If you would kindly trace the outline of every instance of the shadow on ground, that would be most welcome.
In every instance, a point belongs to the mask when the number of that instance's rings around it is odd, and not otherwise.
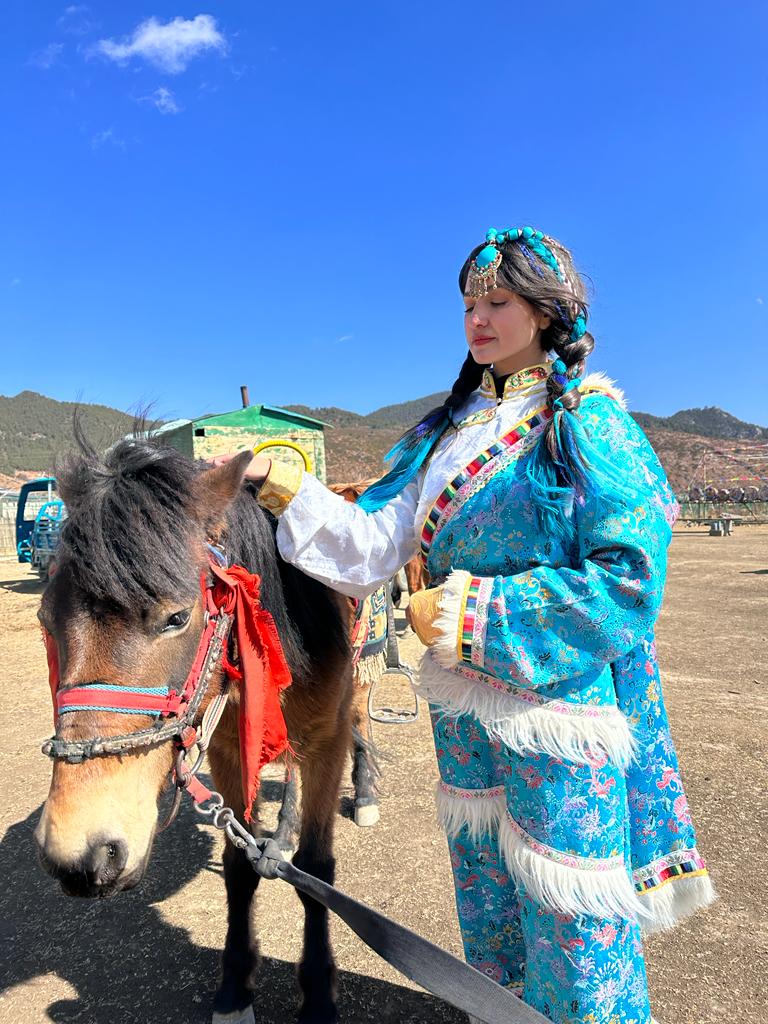
[[[12,579],[0,580],[0,588],[13,593],[22,594],[42,594],[47,584],[37,576],[33,576],[27,579]]]
[[[169,925],[156,906],[203,871],[221,872],[212,860],[213,842],[210,832],[197,824],[191,811],[185,807],[176,826],[158,839],[147,876],[138,889],[101,902],[67,898],[37,865],[32,834],[40,815],[40,809],[10,828],[0,848],[0,877],[4,882],[0,903],[0,992],[51,972],[70,983],[78,997],[54,1001],[47,1009],[48,1019],[57,1024],[202,1024],[210,1020],[211,997],[219,975],[219,950],[193,945],[185,928]],[[345,1024],[370,1021],[406,1024],[464,1024],[466,1018],[431,996],[387,982],[347,972],[339,972],[339,1010]],[[258,1024],[292,1024],[298,1003],[293,963],[265,958],[254,1006]],[[299,912],[284,925],[294,931],[302,928]],[[220,914],[226,913],[222,881]]]

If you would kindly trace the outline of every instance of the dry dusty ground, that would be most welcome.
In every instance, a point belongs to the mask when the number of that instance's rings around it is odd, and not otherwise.
[[[206,1021],[224,933],[224,904],[219,839],[185,812],[172,830],[159,838],[148,876],[140,889],[106,902],[75,901],[62,896],[36,865],[30,836],[45,797],[50,766],[38,749],[51,727],[43,651],[34,617],[40,589],[23,567],[0,562],[0,661],[2,665],[0,771],[3,784],[0,860],[0,1021],[21,1024],[37,1022],[116,1024]],[[679,530],[673,544],[668,595],[658,634],[668,704],[702,846],[722,897],[716,907],[675,932],[651,940],[647,954],[656,1015],[663,1024],[764,1024],[768,1019],[768,868],[766,864],[768,708],[768,527],[743,527],[731,538],[711,538],[702,530]],[[446,846],[433,821],[432,790],[436,773],[425,716],[418,723],[400,727],[376,726],[376,737],[386,758],[382,820],[375,829],[358,830],[349,819],[350,789],[343,792],[338,823],[338,886],[453,951],[459,953]],[[340,1007],[344,1021],[463,1024],[465,1017],[406,984],[337,920],[331,926],[340,970]],[[258,916],[264,956],[263,984],[255,1000],[259,1024],[289,1024],[295,1016],[293,965],[299,951],[300,919],[298,899],[282,882],[262,883]],[[418,641],[411,639],[403,647],[412,662],[418,657]],[[267,781],[264,794],[274,801],[279,786]]]

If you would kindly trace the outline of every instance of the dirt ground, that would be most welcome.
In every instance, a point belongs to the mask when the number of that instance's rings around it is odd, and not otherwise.
[[[226,923],[220,840],[185,811],[173,828],[158,839],[147,878],[139,889],[105,902],[68,900],[37,867],[31,835],[46,795],[50,766],[38,749],[51,730],[44,655],[35,616],[41,588],[26,568],[4,561],[0,565],[0,663],[2,667],[0,769],[4,793],[0,815],[0,1021],[16,1024],[51,1021],[61,1024],[202,1024],[207,1020]],[[731,538],[710,538],[703,529],[679,529],[673,542],[667,599],[657,633],[666,697],[703,853],[708,859],[721,900],[709,911],[648,943],[648,962],[656,1018],[663,1024],[764,1024],[768,1019],[768,868],[765,855],[768,830],[768,527],[740,527]],[[381,821],[374,829],[359,829],[350,821],[351,787],[342,792],[337,840],[338,886],[457,954],[460,950],[445,841],[435,825],[432,793],[436,772],[427,719],[424,713],[415,725],[374,727],[385,762]],[[345,1023],[464,1024],[464,1016],[411,986],[372,953],[341,922],[333,920],[332,932],[340,973],[340,1012]],[[264,958],[262,984],[254,1002],[259,1024],[289,1024],[295,1017],[294,963],[299,952],[301,917],[297,897],[282,882],[262,883],[257,916]],[[280,785],[266,780],[267,813],[274,813]],[[405,659],[416,663],[421,647],[413,637],[402,644]]]

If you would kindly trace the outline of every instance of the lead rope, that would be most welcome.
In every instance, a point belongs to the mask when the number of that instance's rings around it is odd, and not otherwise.
[[[434,944],[363,903],[352,898],[319,879],[300,870],[284,858],[277,844],[270,838],[255,838],[237,819],[233,810],[225,806],[222,794],[208,789],[193,775],[187,788],[193,800],[196,812],[225,834],[235,847],[242,850],[256,873],[264,879],[281,879],[336,914],[378,955],[405,976],[450,1005],[468,1014],[479,1024],[552,1024],[545,1017],[507,989]]]

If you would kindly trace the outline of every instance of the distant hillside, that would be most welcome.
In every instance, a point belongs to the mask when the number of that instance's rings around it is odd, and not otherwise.
[[[311,408],[305,405],[296,404],[281,407],[299,414],[317,419],[335,426],[342,427],[355,426],[365,421],[366,417],[360,414],[334,407],[325,407]]]
[[[682,492],[701,471],[702,458],[706,455],[706,479],[729,485],[745,472],[768,474],[768,462],[755,462],[755,445],[768,441],[768,428],[742,422],[723,410],[711,408],[684,410],[666,418],[643,413],[633,413],[655,447],[675,489]],[[405,430],[445,398],[445,392],[387,406],[365,415],[334,407],[287,406],[293,411],[325,421],[334,427],[326,433],[328,478],[330,482],[352,481],[380,475],[384,471],[383,456]],[[60,402],[27,390],[12,398],[0,397],[0,487],[16,487],[23,473],[41,474],[51,470],[56,453],[71,447],[74,403]],[[81,405],[85,429],[96,445],[107,445],[132,428],[133,418],[127,414],[101,405]],[[720,440],[724,451],[718,454]],[[740,462],[740,454],[748,457]]]
[[[633,412],[633,416],[644,429],[651,428],[675,431],[713,438],[732,440],[757,440],[768,441],[768,428],[746,423],[717,407],[705,407],[685,410],[676,413],[669,417],[660,417],[640,412]]]
[[[106,406],[57,401],[31,391],[24,391],[13,397],[0,396],[0,474],[14,474],[19,471],[32,471],[43,475],[51,470],[56,453],[71,446],[74,409],[81,408],[85,429],[95,445],[106,445],[131,429],[134,417]]]

